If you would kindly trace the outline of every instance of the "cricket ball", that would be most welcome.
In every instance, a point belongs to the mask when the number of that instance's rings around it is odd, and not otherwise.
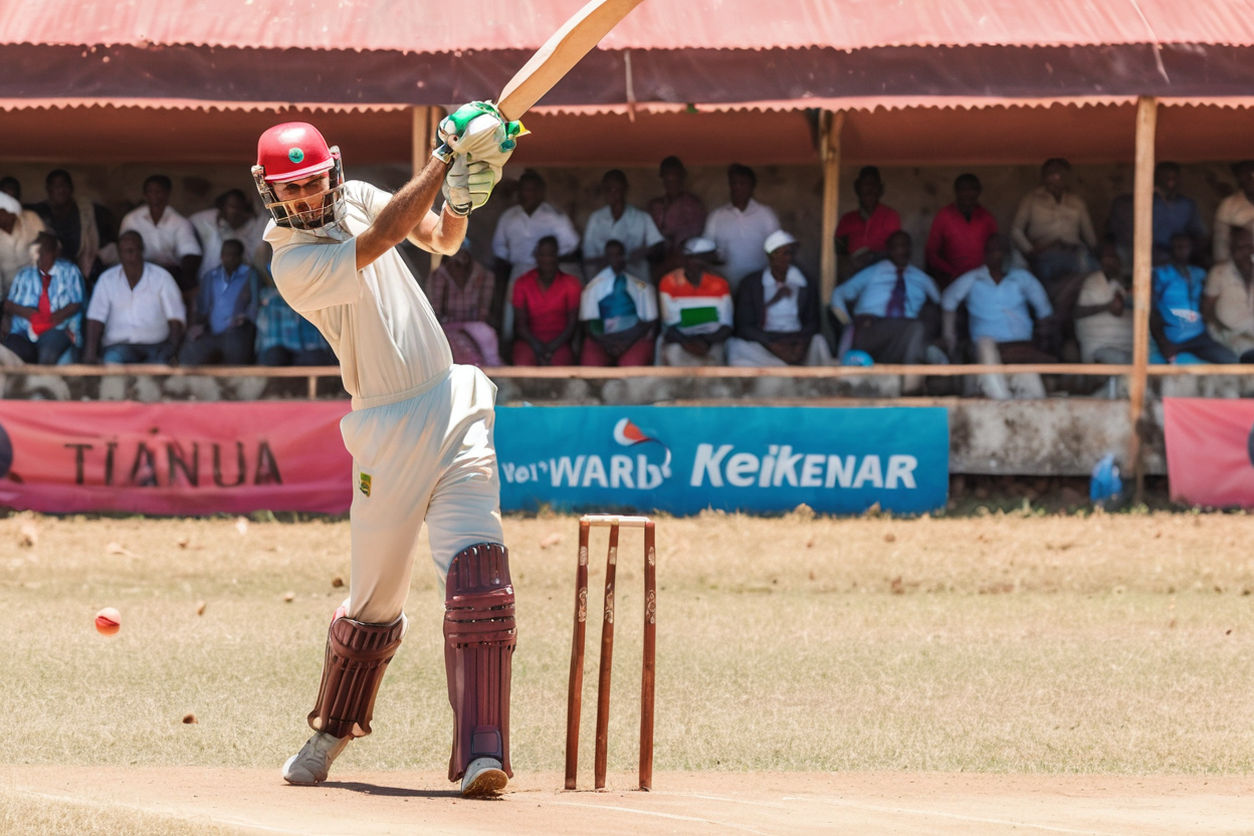
[[[117,609],[111,607],[107,607],[100,610],[95,617],[95,626],[98,632],[104,635],[111,635],[115,634],[119,631],[121,624],[121,619],[120,614]]]

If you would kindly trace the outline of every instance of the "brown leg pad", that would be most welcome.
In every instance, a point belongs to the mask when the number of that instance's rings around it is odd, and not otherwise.
[[[507,549],[502,544],[482,543],[464,549],[452,559],[446,581],[446,611],[444,623],[446,670],[450,699],[455,715],[454,741],[449,772],[450,781],[458,780],[472,761],[480,756],[499,759],[507,776],[513,776],[509,760],[508,734],[511,661],[516,642],[515,597],[509,574]]]
[[[344,617],[334,618],[329,629],[323,675],[315,707],[308,715],[308,722],[313,729],[341,737],[348,735],[360,738],[371,733],[370,722],[379,685],[385,670],[399,645],[404,631],[404,616],[389,624],[367,624]]]

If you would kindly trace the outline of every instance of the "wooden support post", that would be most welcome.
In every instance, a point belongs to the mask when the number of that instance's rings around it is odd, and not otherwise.
[[[1129,379],[1129,406],[1130,436],[1127,466],[1135,475],[1137,502],[1142,501],[1144,475],[1140,426],[1145,407],[1149,344],[1149,324],[1151,300],[1152,217],[1153,175],[1155,164],[1155,145],[1157,102],[1154,97],[1144,96],[1138,99],[1135,135],[1134,208],[1133,287],[1134,313],[1134,346],[1132,374]]]
[[[823,188],[821,230],[820,305],[826,307],[836,283],[837,263],[834,234],[838,222],[841,154],[841,136],[845,115],[844,111],[832,112],[825,111],[821,117],[820,156],[822,162]]]
[[[435,146],[435,130],[444,112],[441,108],[434,106],[414,106],[412,110],[412,133],[411,138],[412,174],[416,175],[426,164]],[[439,253],[431,253],[429,272],[433,272],[439,267],[442,257]]]

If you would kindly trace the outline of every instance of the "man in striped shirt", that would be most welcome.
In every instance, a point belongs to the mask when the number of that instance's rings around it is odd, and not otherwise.
[[[685,266],[662,277],[658,289],[663,327],[659,355],[659,365],[684,366],[720,365],[724,363],[724,343],[732,333],[733,309],[730,287],[725,279],[707,271],[709,261],[717,251],[717,246],[712,240],[702,237],[688,239],[684,246]]]

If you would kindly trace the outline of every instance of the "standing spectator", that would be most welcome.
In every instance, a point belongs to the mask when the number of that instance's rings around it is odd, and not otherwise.
[[[1254,160],[1245,160],[1235,164],[1232,169],[1237,182],[1238,190],[1221,201],[1217,208],[1214,223],[1213,256],[1216,264],[1230,259],[1230,235],[1232,227],[1244,227],[1254,233],[1254,175]]]
[[[702,238],[713,241],[717,248],[717,256],[721,261],[723,274],[732,290],[738,287],[741,279],[747,275],[757,275],[768,266],[763,248],[766,238],[781,227],[775,211],[753,199],[757,181],[755,172],[749,167],[736,163],[728,167],[729,203],[715,209],[708,216]]]
[[[0,193],[8,194],[21,204],[21,184],[18,179],[12,176],[0,177]]]
[[[990,237],[985,248],[985,265],[958,278],[942,293],[943,335],[950,357],[958,357],[957,309],[965,303],[969,316],[970,337],[976,362],[991,365],[1006,363],[1047,363],[1056,361],[1054,357],[1036,348],[1033,342],[1034,330],[1045,330],[1053,326],[1053,313],[1045,288],[1029,273],[1021,269],[1005,269],[1009,247],[1004,237],[998,234]],[[980,375],[980,386],[986,396],[997,399],[1016,397],[1039,398],[1046,396],[1039,374],[1012,374],[1008,380],[1003,374]]]
[[[997,222],[990,212],[978,203],[983,188],[977,176],[970,173],[963,173],[954,180],[955,201],[939,210],[931,226],[925,249],[927,266],[942,289],[959,276],[982,265],[984,260],[984,247],[989,237],[998,231]]]
[[[684,243],[685,263],[682,269],[675,270],[663,277],[658,288],[662,330],[659,364],[671,366],[699,366],[722,365],[725,357],[724,343],[731,336],[733,324],[733,307],[730,287],[725,279],[707,271],[709,260],[717,255],[717,244],[708,238],[698,237]]]
[[[263,237],[269,218],[257,214],[253,205],[240,189],[231,189],[218,197],[214,207],[194,213],[189,218],[198,238],[203,254],[197,276],[202,281],[207,274],[221,264],[220,253],[224,242],[233,239],[243,244],[243,263],[251,265],[259,275],[267,270],[267,249]]]
[[[64,257],[74,260],[83,275],[89,289],[94,279],[104,267],[117,262],[115,219],[107,209],[84,198],[75,198],[72,176],[65,169],[53,169],[45,177],[46,200],[32,205],[47,227],[57,235],[61,243],[60,251]]]
[[[484,267],[472,258],[470,239],[463,239],[460,249],[454,256],[442,260],[440,266],[429,276],[426,294],[449,342],[454,363],[482,366],[501,366],[497,333],[490,323],[494,289],[493,275]]]
[[[858,208],[842,215],[835,231],[837,253],[848,257],[849,268],[845,275],[857,272],[886,257],[888,237],[901,228],[899,213],[880,202],[884,192],[884,186],[878,167],[865,165],[854,180],[854,189],[858,199]]]
[[[686,189],[686,168],[677,156],[668,156],[660,162],[659,173],[663,188],[663,194],[650,200],[646,207],[656,226],[665,239],[665,250],[663,258],[655,267],[656,279],[683,265],[682,243],[689,238],[699,236],[704,232],[707,213],[702,201]]]
[[[44,226],[38,215],[31,210],[23,209],[19,201],[5,193],[0,193],[0,296],[7,296],[8,288],[20,269],[32,263],[32,248]]]
[[[534,253],[540,238],[553,235],[559,247],[559,263],[578,258],[579,236],[570,218],[546,201],[546,183],[538,172],[527,168],[518,180],[518,203],[504,211],[498,220],[492,242],[496,274],[491,322],[496,327],[502,327],[501,338],[508,341],[513,333],[513,290],[518,277],[535,267]]]
[[[1073,316],[1082,363],[1128,364],[1132,361],[1134,327],[1131,302],[1117,242],[1113,238],[1104,242],[1100,249],[1100,270],[1094,272],[1086,278],[1080,290]]]
[[[793,263],[797,240],[787,232],[781,230],[769,235],[763,247],[768,256],[768,266],[760,276],[747,276],[737,291],[734,315],[735,335],[726,341],[727,364],[735,366],[827,365],[831,360],[830,352],[819,330],[820,309],[817,285],[800,271]]]
[[[144,250],[148,260],[170,273],[185,296],[189,298],[198,281],[198,266],[203,253],[191,222],[168,205],[173,185],[166,175],[153,174],[144,181],[143,191],[145,204],[125,214],[120,226],[120,232],[137,231],[144,240]]]
[[[1164,161],[1155,166],[1152,214],[1153,244],[1153,264],[1158,265],[1169,260],[1172,238],[1178,234],[1188,235],[1193,241],[1194,256],[1204,252],[1206,241],[1206,233],[1195,201],[1179,192],[1181,169],[1177,163]]]
[[[59,258],[59,239],[51,232],[41,232],[37,238],[38,254],[36,263],[20,270],[11,285],[4,306],[5,313],[11,316],[11,329],[3,343],[25,362],[46,365],[57,364],[64,356],[65,362],[72,362],[77,348],[82,345],[82,313],[84,298],[84,283],[81,273],[72,262]]]
[[[1069,318],[1082,280],[1097,266],[1090,252],[1096,245],[1095,233],[1087,207],[1082,198],[1068,189],[1071,167],[1065,159],[1051,158],[1041,166],[1041,184],[1031,191],[1021,200],[1012,225],[1011,234],[1014,243],[1025,256],[1032,274],[1046,289],[1054,307],[1062,318]]]
[[[1215,341],[1208,332],[1202,314],[1201,304],[1207,280],[1206,272],[1201,268],[1191,264],[1193,242],[1189,234],[1179,233],[1171,239],[1171,259],[1168,263],[1155,268],[1152,275],[1152,292],[1153,304],[1150,317],[1151,332],[1162,355],[1169,361],[1184,353],[1191,354],[1209,363],[1237,363],[1237,356],[1230,349]]]
[[[876,363],[920,364],[929,360],[927,326],[920,318],[926,303],[940,303],[940,293],[931,277],[910,264],[912,240],[908,233],[898,230],[889,236],[887,243],[888,258],[864,269],[834,289],[830,304],[839,321],[852,324],[853,334],[850,348],[868,353]],[[902,380],[902,393],[914,393],[925,383],[922,376],[912,375]],[[848,309],[849,302],[856,302],[851,316]]]
[[[259,282],[257,270],[244,261],[244,245],[236,239],[229,239],[221,244],[217,265],[201,280],[180,360],[182,364],[193,366],[220,363],[237,366],[252,363],[254,355],[256,308]]]
[[[656,290],[651,283],[628,273],[625,246],[616,239],[606,243],[605,255],[608,265],[591,280],[582,291],[580,313],[585,337],[581,347],[580,366],[637,366],[652,365],[658,325],[658,307]]]
[[[259,364],[266,366],[320,366],[337,365],[337,360],[330,346],[317,328],[290,307],[286,301],[272,284],[267,284],[260,288],[257,318],[257,336],[256,351]]]
[[[635,276],[650,277],[649,262],[660,260],[664,253],[665,241],[648,213],[625,203],[629,184],[622,170],[614,169],[604,173],[601,183],[602,194],[606,202],[605,206],[593,212],[588,219],[583,240],[583,251],[585,275],[590,277],[596,275],[606,266],[605,247],[610,240],[620,241],[627,250],[627,272]]]
[[[1254,235],[1243,226],[1231,230],[1229,241],[1231,259],[1214,266],[1208,274],[1202,308],[1204,316],[1217,340],[1236,354],[1242,363],[1254,363]]]
[[[118,244],[120,264],[107,270],[100,276],[87,309],[83,362],[114,364],[143,363],[169,363],[175,358],[185,329],[186,309],[177,285],[168,271],[144,260],[144,240],[138,232],[132,230],[120,234]]]
[[[536,267],[519,277],[515,285],[512,298],[516,335],[513,345],[513,364],[520,366],[538,366],[573,365],[575,359],[571,342],[576,330],[582,285],[577,277],[560,271],[558,245],[554,236],[546,236],[537,243],[534,255]]]

